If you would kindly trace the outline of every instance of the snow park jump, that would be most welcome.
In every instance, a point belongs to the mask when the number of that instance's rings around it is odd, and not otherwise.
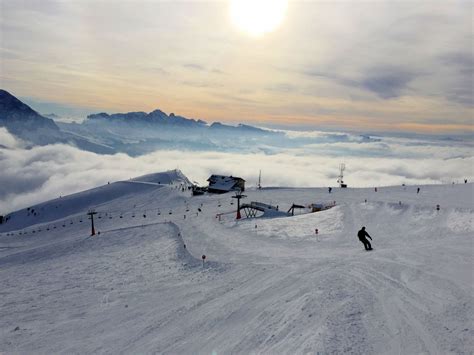
[[[46,202],[7,214],[8,220],[0,225],[0,273],[2,277],[0,331],[0,350],[7,353],[104,352],[148,353],[231,353],[410,354],[468,354],[473,349],[472,242],[474,213],[472,184],[421,186],[421,192],[410,186],[356,188],[332,189],[330,202],[314,204],[310,201],[327,201],[328,188],[246,189],[247,202],[240,205],[243,218],[237,220],[234,193],[192,195],[189,180],[179,171],[170,171],[113,183]],[[373,238],[374,251],[367,254],[356,235],[363,225]],[[94,211],[95,236],[91,236],[91,223],[87,214]]]

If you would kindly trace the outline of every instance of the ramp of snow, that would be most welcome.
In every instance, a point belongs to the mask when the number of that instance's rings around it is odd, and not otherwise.
[[[341,207],[338,206],[331,209],[316,213],[309,213],[300,215],[275,218],[247,219],[237,224],[242,233],[251,233],[272,238],[290,239],[308,239],[316,241],[320,237],[333,234],[343,229],[343,213]],[[318,235],[316,235],[315,229],[318,229]]]

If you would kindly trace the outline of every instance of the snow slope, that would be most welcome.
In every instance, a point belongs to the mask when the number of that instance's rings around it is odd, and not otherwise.
[[[418,195],[415,187],[391,187],[374,189],[334,189],[330,195],[326,189],[267,189],[246,191],[246,202],[257,201],[279,206],[282,211],[294,204],[336,203],[335,207],[322,212],[284,217],[234,220],[232,194],[194,196],[182,188],[188,181],[178,173],[167,172],[168,181],[160,174],[112,184],[61,198],[61,208],[55,209],[57,199],[37,206],[42,212],[36,220],[23,217],[24,211],[15,212],[0,231],[0,276],[2,280],[0,303],[0,351],[26,353],[156,353],[215,354],[230,353],[410,354],[471,354],[473,347],[473,184],[422,186]],[[373,238],[374,252],[365,251],[355,235],[363,224]],[[91,207],[96,209],[95,225],[100,234],[90,237],[90,222],[84,214]]]
[[[49,223],[60,220],[68,216],[71,221],[79,221],[91,209],[100,211],[103,205],[108,206],[111,201],[118,199],[123,202],[131,198],[137,199],[136,197],[156,190],[164,185],[171,185],[175,188],[179,186],[190,186],[191,184],[187,178],[178,170],[173,170],[168,172],[146,175],[125,181],[120,181],[89,190],[62,197],[23,209],[10,214],[5,217],[9,217],[8,223],[0,226],[0,231],[25,228],[31,225]]]

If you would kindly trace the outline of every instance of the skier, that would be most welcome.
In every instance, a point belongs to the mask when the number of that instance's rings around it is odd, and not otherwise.
[[[358,232],[358,234],[357,234],[360,241],[364,244],[365,250],[372,250],[372,249],[370,242],[365,238],[368,237],[371,241],[372,239],[365,229],[365,226],[363,226]]]

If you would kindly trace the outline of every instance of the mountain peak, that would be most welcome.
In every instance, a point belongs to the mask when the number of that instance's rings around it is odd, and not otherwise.
[[[21,113],[24,115],[39,115],[39,114],[7,91],[0,88],[0,120],[9,118],[7,117],[15,113],[17,114]]]
[[[12,133],[16,134],[30,130],[41,129],[47,129],[57,131],[59,130],[54,121],[41,115],[30,107],[5,90],[0,89],[0,126],[4,126]]]

